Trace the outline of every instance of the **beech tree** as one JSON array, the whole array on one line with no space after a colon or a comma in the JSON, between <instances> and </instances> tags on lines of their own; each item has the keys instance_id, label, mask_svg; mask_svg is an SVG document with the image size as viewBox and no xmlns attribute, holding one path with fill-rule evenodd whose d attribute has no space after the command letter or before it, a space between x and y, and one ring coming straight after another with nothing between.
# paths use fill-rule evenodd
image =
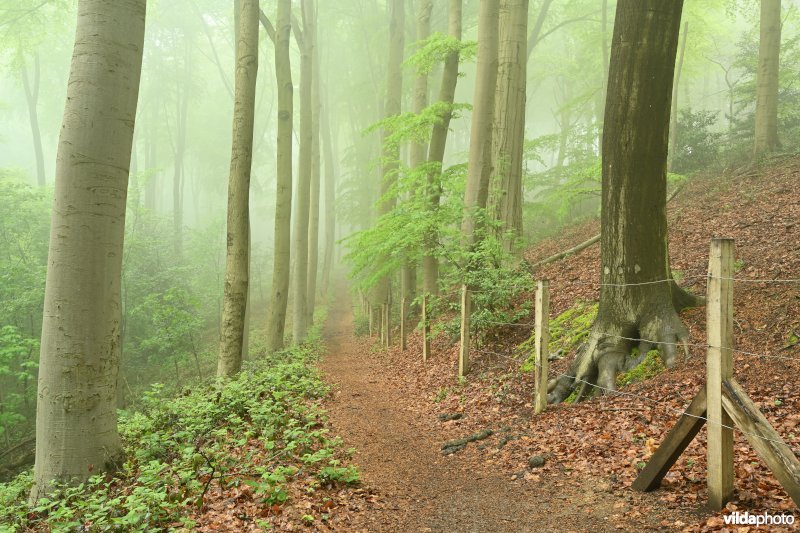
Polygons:
<instances>
[{"instance_id":1,"label":"beech tree","mask_svg":"<svg viewBox=\"0 0 800 533\"><path fill-rule=\"evenodd\" d=\"M232 142L228 198L227 223L227 245L223 309L217 377L231 377L240 371L241 365L249 280L249 195L252 158L256 84L258 65L259 0L240 0L240 12L236 48L236 59L235 94L232 133Z\"/></svg>"},{"instance_id":2,"label":"beech tree","mask_svg":"<svg viewBox=\"0 0 800 533\"><path fill-rule=\"evenodd\" d=\"M493 215L498 222L504 248L508 251L522 252L517 241L522 237L522 171L526 106L526 85L528 0L500 0L499 33L500 37L498 69L492 142L492 157L494 172L490 187Z\"/></svg>"},{"instance_id":3,"label":"beech tree","mask_svg":"<svg viewBox=\"0 0 800 533\"><path fill-rule=\"evenodd\" d=\"M313 119L312 113L313 39L315 23L314 16L315 12L313 0L301 0L302 22L304 28L299 29L299 24L293 21L295 39L301 52L300 105L300 118L298 176L298 184L295 202L293 236L295 260L294 265L293 300L293 338L296 343L302 342L306 337L309 328L308 313L309 297L308 292L308 263L309 223L312 167Z\"/></svg>"},{"instance_id":4,"label":"beech tree","mask_svg":"<svg viewBox=\"0 0 800 533\"><path fill-rule=\"evenodd\" d=\"M774 150L779 147L777 118L778 104L780 47L781 35L781 0L761 0L760 33L756 93L755 138L754 155L757 158L764 154Z\"/></svg>"},{"instance_id":5,"label":"beech tree","mask_svg":"<svg viewBox=\"0 0 800 533\"><path fill-rule=\"evenodd\" d=\"M428 173L427 180L427 194L429 205L429 209L432 213L439 208L441 197L441 188L436 175L441 173L452 114L452 107L459 75L460 48L452 45L445 59L438 98L438 102L445 104L439 120L433 127L428 149L428 162L433 164L435 168ZM438 233L434 230L429 230L425 236L422 262L423 278L423 291L428 294L438 294L438 279L439 265L437 252L438 240ZM463 0L450 0L448 6L448 37L459 44L462 37L462 20Z\"/></svg>"},{"instance_id":6,"label":"beech tree","mask_svg":"<svg viewBox=\"0 0 800 533\"><path fill-rule=\"evenodd\" d=\"M669 368L674 364L676 345L687 340L688 334L678 315L679 310L700 303L700 299L679 288L672 278L669 266L666 206L666 172L671 96L683 0L619 0L612 44L602 152L601 275L602 287L598 314L587 344L577 355L570 372L572 377L563 377L551 383L550 402L558 402L568 397L577 382L581 384L580 399L589 383L614 390L617 374L625 368L638 363L651 347L646 341L639 345L640 358L629 357L635 342L627 339L647 339L659 342L662 359Z\"/></svg>"},{"instance_id":7,"label":"beech tree","mask_svg":"<svg viewBox=\"0 0 800 533\"><path fill-rule=\"evenodd\" d=\"M498 65L498 49L499 3L495 0L481 0L479 17L477 65L470 138L467 182L464 199L464 215L462 225L462 232L465 242L470 245L475 242L478 225L478 211L485 208L487 204L489 183L491 174L492 126Z\"/></svg>"},{"instance_id":8,"label":"beech tree","mask_svg":"<svg viewBox=\"0 0 800 533\"><path fill-rule=\"evenodd\" d=\"M120 292L126 196L144 40L145 0L79 0L77 26L62 127L58 146L41 343L36 426L36 456L31 501L36 501L50 492L52 480L76 485L93 474L114 469L121 458L121 445L117 430L116 400L120 350L121 305Z\"/></svg>"},{"instance_id":9,"label":"beech tree","mask_svg":"<svg viewBox=\"0 0 800 533\"><path fill-rule=\"evenodd\" d=\"M275 210L272 295L267 318L266 343L268 354L283 348L290 273L290 247L292 184L292 140L293 118L293 89L289 51L291 28L291 0L279 0L275 31L275 60L278 106L277 113L278 117L276 167L276 206Z\"/></svg>"}]
</instances>

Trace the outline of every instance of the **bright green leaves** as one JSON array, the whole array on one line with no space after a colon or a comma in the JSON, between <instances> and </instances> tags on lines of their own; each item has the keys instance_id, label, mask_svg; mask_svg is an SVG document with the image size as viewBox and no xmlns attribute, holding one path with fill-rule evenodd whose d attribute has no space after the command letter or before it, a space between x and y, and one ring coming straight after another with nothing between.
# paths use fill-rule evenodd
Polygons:
<instances>
[{"instance_id":1,"label":"bright green leaves","mask_svg":"<svg viewBox=\"0 0 800 533\"><path fill-rule=\"evenodd\" d=\"M404 64L415 67L417 74L429 74L436 65L446 60L449 55L454 52L458 52L460 61L471 61L476 57L477 51L477 41L462 41L450 36L437 32L426 39L417 43L418 49Z\"/></svg>"}]
</instances>

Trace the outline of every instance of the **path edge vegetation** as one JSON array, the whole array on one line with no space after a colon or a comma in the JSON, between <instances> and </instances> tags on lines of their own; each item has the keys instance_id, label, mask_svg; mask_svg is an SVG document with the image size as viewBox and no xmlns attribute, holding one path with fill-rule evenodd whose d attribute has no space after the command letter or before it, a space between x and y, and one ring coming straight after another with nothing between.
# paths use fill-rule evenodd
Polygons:
<instances>
[{"instance_id":1,"label":"path edge vegetation","mask_svg":"<svg viewBox=\"0 0 800 533\"><path fill-rule=\"evenodd\" d=\"M207 380L169 394L157 383L145 394L141 409L120 412L119 423L125 460L115 473L97 474L75 487L59 486L31 507L27 498L34 479L30 469L0 487L0 532L48 529L54 531L115 528L141 530L196 527L215 486L249 485L264 507L274 511L258 521L261 527L269 527L269 518L280 514L278 508L290 498L287 487L302 466L306 494L310 494L323 485L335 486L358 483L359 473L349 460L354 450L345 450L341 439L330 435L322 403L330 391L316 364L326 349L320 333L327 317L327 307L317 307L318 317L305 342L245 363L241 373L230 379Z\"/></svg>"}]
</instances>

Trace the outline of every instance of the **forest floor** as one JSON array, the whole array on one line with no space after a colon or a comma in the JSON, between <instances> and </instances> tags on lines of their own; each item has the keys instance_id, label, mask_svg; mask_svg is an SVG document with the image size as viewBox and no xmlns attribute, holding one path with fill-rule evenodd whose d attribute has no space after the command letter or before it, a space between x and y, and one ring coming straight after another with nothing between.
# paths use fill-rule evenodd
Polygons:
<instances>
[{"instance_id":1,"label":"forest floor","mask_svg":"<svg viewBox=\"0 0 800 533\"><path fill-rule=\"evenodd\" d=\"M705 370L705 309L690 310L681 315L691 332L691 358L647 381L627 386L623 395L600 395L578 405L560 404L535 417L532 412L533 374L519 369L529 354L516 348L531 336L530 326L521 324L490 332L474 355L473 369L467 380L456 379L457 342L441 334L433 342L433 357L426 364L421 361L421 340L417 332L410 336L408 351L378 349L374 337L355 337L349 296L341 292L331 313L327 331L327 354L321 365L335 391L328 404L333 430L358 450L354 459L362 473L363 490L370 495L349 517L348 528L373 531L588 531L623 530L704 531L725 530L721 513L708 512L705 476L705 430L701 432L666 477L660 490L647 494L632 492L630 485L703 382ZM736 344L735 375L795 454L800 448L800 343L800 196L800 158L791 158L767 169L740 175L693 179L669 207L671 262L683 285L698 293L704 293L709 239L715 236L736 238L736 278L749 280L735 283ZM800 513L739 431L735 433L736 494L726 511ZM543 269L538 277L551 280L551 318L579 303L598 300L599 249L596 245ZM571 247L599 232L596 220L569 229L525 252L530 263ZM492 430L486 438L444 451L445 442ZM551 372L566 372L573 353L553 363ZM534 297L526 292L517 304Z\"/></svg>"}]
</instances>

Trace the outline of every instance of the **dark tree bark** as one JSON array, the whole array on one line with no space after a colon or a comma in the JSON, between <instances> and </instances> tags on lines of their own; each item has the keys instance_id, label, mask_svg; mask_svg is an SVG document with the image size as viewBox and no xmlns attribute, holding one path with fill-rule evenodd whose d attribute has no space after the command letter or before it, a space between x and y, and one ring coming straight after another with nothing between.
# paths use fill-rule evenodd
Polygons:
<instances>
[{"instance_id":1,"label":"dark tree bark","mask_svg":"<svg viewBox=\"0 0 800 533\"><path fill-rule=\"evenodd\" d=\"M756 105L754 158L757 158L779 147L777 120L779 84L779 66L781 31L781 0L761 0L759 59L758 63Z\"/></svg>"},{"instance_id":2,"label":"dark tree bark","mask_svg":"<svg viewBox=\"0 0 800 533\"><path fill-rule=\"evenodd\" d=\"M588 342L577 356L570 372L573 377L563 377L555 382L549 400L556 403L565 399L577 384L581 384L580 399L589 383L614 390L617 373L637 363L652 346L642 342L639 359L628 358L635 343L619 337L648 339L668 344L658 344L663 359L668 368L674 364L676 345L686 341L688 334L676 311L702 301L681 289L670 278L666 209L666 170L671 97L683 0L621 0L618 4L611 53L603 148L601 238L601 274L602 286L599 312Z\"/></svg>"}]
</instances>

